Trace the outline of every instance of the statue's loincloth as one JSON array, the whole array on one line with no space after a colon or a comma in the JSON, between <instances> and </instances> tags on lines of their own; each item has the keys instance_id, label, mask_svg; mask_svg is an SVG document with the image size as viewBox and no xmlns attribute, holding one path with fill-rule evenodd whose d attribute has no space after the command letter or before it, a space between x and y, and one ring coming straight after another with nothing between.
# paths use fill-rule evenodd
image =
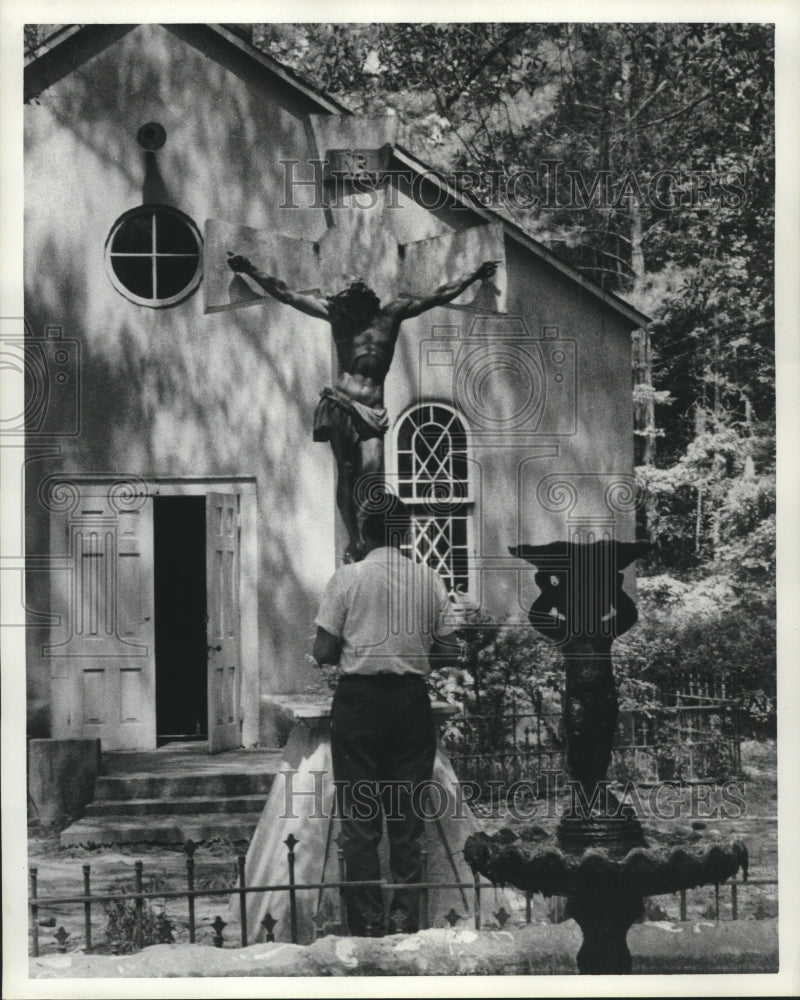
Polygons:
<instances>
[{"instance_id":1,"label":"statue's loincloth","mask_svg":"<svg viewBox=\"0 0 800 1000\"><path fill-rule=\"evenodd\" d=\"M353 400L338 390L326 387L322 392L314 416L313 440L318 441L330 441L333 432L344 433L355 443L362 440L384 436L388 428L388 415L384 406L371 407Z\"/></svg>"}]
</instances>

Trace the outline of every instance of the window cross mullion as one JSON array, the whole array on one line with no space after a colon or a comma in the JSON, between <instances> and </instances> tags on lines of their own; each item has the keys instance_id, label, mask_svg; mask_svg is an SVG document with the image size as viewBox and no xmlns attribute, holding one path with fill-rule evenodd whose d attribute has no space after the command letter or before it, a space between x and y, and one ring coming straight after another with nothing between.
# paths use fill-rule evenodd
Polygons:
<instances>
[{"instance_id":1,"label":"window cross mullion","mask_svg":"<svg viewBox=\"0 0 800 1000\"><path fill-rule=\"evenodd\" d=\"M157 277L157 216L155 212L152 215L152 271L153 293L153 298L158 300Z\"/></svg>"},{"instance_id":2,"label":"window cross mullion","mask_svg":"<svg viewBox=\"0 0 800 1000\"><path fill-rule=\"evenodd\" d=\"M108 269L112 282L119 292L138 304L156 306L175 304L197 287L201 278L202 238L190 219L177 210L163 206L143 206L125 213L115 224L107 241L105 253Z\"/></svg>"}]
</instances>

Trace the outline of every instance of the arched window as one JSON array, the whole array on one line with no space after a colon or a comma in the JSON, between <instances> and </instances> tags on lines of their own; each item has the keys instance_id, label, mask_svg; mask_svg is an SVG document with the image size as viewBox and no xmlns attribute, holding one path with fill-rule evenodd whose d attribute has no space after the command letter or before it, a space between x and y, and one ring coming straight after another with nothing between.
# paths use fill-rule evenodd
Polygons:
<instances>
[{"instance_id":1,"label":"arched window","mask_svg":"<svg viewBox=\"0 0 800 1000\"><path fill-rule=\"evenodd\" d=\"M413 511L413 531L407 554L431 567L442 577L451 593L466 594L469 589L468 542L472 501L470 490L466 426L462 419L451 407L438 403L424 403L416 406L404 415L398 425L396 435L397 449L398 494Z\"/></svg>"}]
</instances>

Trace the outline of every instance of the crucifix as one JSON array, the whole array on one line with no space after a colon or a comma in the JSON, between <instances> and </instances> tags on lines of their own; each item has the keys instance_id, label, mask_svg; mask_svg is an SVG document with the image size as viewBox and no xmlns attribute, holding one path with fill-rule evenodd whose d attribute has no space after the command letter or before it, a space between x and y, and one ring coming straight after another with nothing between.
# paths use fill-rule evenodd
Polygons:
<instances>
[{"instance_id":1,"label":"crucifix","mask_svg":"<svg viewBox=\"0 0 800 1000\"><path fill-rule=\"evenodd\" d=\"M327 161L340 166L335 181L351 185L350 194L328 212L335 222L318 242L259 232L210 220L206 227L206 239L214 264L206 279L206 311L236 308L268 296L305 314L330 323L336 355L336 377L332 387L323 388L314 416L313 439L330 442L337 468L336 501L349 538L344 561L358 561L365 554L360 533L357 486L384 475L384 437L389 425L382 392L403 322L438 306L461 304L470 286L485 288L483 310L497 311L502 290L490 284L504 258L502 231L499 226L479 226L459 232L443 232L423 240L401 243L393 231L392 213L402 209L387 199L387 181L376 172L365 178L363 163L388 163L391 150L385 144L378 150L363 149L344 157L341 150L328 149ZM358 196L371 184L368 207ZM447 279L433 290L431 273ZM348 164L358 164L359 174L347 177Z\"/></svg>"}]
</instances>

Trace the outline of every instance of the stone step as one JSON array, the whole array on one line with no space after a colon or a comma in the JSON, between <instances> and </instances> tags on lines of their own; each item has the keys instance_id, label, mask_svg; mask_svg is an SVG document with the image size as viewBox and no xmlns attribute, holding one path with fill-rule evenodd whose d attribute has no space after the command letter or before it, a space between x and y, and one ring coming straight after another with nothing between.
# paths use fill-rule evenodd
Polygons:
<instances>
[{"instance_id":1,"label":"stone step","mask_svg":"<svg viewBox=\"0 0 800 1000\"><path fill-rule=\"evenodd\" d=\"M212 772L216 773L268 771L277 769L282 755L278 748L242 748L209 755L207 742L171 743L157 750L103 752L101 773L105 775L142 774L188 774Z\"/></svg>"},{"instance_id":2,"label":"stone step","mask_svg":"<svg viewBox=\"0 0 800 1000\"><path fill-rule=\"evenodd\" d=\"M181 844L190 839L197 843L219 839L249 841L256 827L259 813L216 814L204 817L189 814L179 815L138 816L112 815L86 817L77 821L60 834L61 847L80 846L95 846L117 844Z\"/></svg>"},{"instance_id":3,"label":"stone step","mask_svg":"<svg viewBox=\"0 0 800 1000\"><path fill-rule=\"evenodd\" d=\"M275 775L260 769L252 772L226 773L213 772L185 774L129 774L98 777L95 783L95 800L129 801L139 799L184 799L192 797L205 797L267 795Z\"/></svg>"},{"instance_id":4,"label":"stone step","mask_svg":"<svg viewBox=\"0 0 800 1000\"><path fill-rule=\"evenodd\" d=\"M186 815L261 813L266 800L266 792L253 795L223 796L218 797L200 796L181 798L137 798L128 800L97 799L86 807L85 816L105 816L109 815L126 816Z\"/></svg>"}]
</instances>

